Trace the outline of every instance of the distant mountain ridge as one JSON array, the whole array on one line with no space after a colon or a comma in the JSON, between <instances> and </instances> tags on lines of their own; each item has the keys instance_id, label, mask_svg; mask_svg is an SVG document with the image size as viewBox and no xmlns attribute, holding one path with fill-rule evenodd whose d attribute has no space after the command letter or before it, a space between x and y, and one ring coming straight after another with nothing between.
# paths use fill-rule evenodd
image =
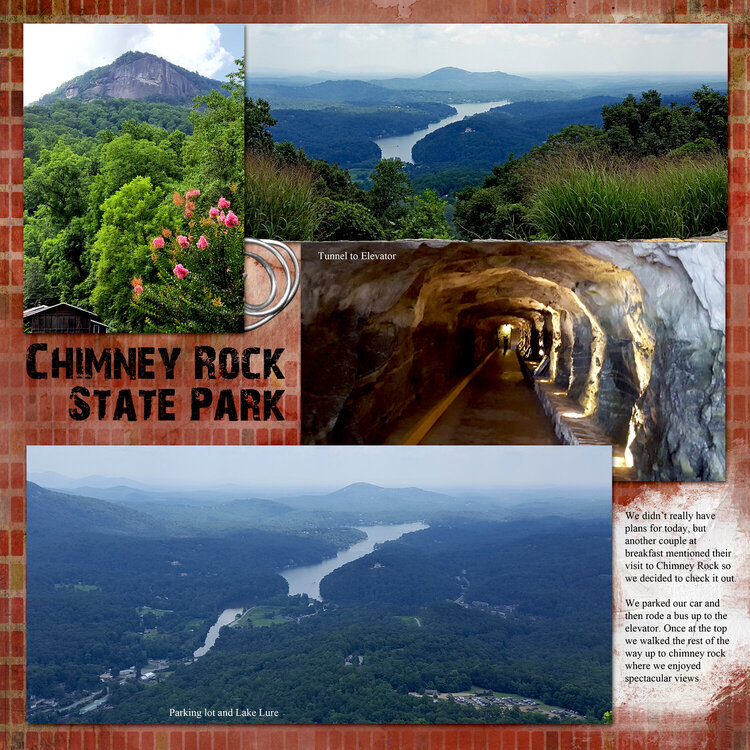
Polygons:
<instances>
[{"instance_id":1,"label":"distant mountain ridge","mask_svg":"<svg viewBox=\"0 0 750 750\"><path fill-rule=\"evenodd\" d=\"M677 95L689 94L705 82L725 93L728 85L714 76L654 74L640 76L628 73L607 75L525 76L496 71L475 72L456 67L445 66L423 75L404 75L392 77L349 76L339 77L334 73L321 71L313 75L246 75L247 96L266 99L273 109L318 109L356 107L390 107L416 103L437 102L450 105L463 102L490 101L502 99L544 101L569 100L595 96L612 96L620 99L631 93L635 95L652 88L659 90L667 102Z\"/></svg>"},{"instance_id":2,"label":"distant mountain ridge","mask_svg":"<svg viewBox=\"0 0 750 750\"><path fill-rule=\"evenodd\" d=\"M212 89L220 91L221 81L209 78L188 70L150 53L130 51L125 53L108 65L95 68L61 85L52 92L42 97L36 104L49 105L58 100L76 100L86 103L98 99L127 99L183 105L189 105L195 96L208 94Z\"/></svg>"},{"instance_id":3,"label":"distant mountain ridge","mask_svg":"<svg viewBox=\"0 0 750 750\"><path fill-rule=\"evenodd\" d=\"M27 510L28 528L30 535L54 536L60 533L64 534L82 530L89 532L129 536L154 536L167 535L168 531L165 526L150 515L99 499L89 498L58 492L41 487L32 482L27 482Z\"/></svg>"},{"instance_id":4,"label":"distant mountain ridge","mask_svg":"<svg viewBox=\"0 0 750 750\"><path fill-rule=\"evenodd\" d=\"M400 77L378 80L378 85L393 89L410 88L439 91L451 89L456 86L467 87L474 89L500 89L508 93L522 89L548 88L545 84L541 84L529 78L510 74L500 71L474 72L455 67L442 67L422 76L410 78L406 77Z\"/></svg>"},{"instance_id":5,"label":"distant mountain ridge","mask_svg":"<svg viewBox=\"0 0 750 750\"><path fill-rule=\"evenodd\" d=\"M30 536L49 538L67 534L90 533L149 538L187 537L208 533L225 534L244 529L282 530L293 533L387 523L430 522L448 518L483 518L495 520L542 516L560 512L560 495L543 490L511 491L470 497L423 490L416 487L387 488L364 482L354 483L323 495L301 494L275 500L259 497L248 487L243 497L229 496L220 499L216 494L206 493L201 503L197 493L146 491L120 485L107 488L82 487L59 490L45 488L29 480L27 484L27 517ZM599 496L575 490L563 497L569 508L565 515L588 517L595 511L600 516Z\"/></svg>"},{"instance_id":6,"label":"distant mountain ridge","mask_svg":"<svg viewBox=\"0 0 750 750\"><path fill-rule=\"evenodd\" d=\"M258 97L268 100L272 107L294 107L296 102L307 108L341 105L374 106L401 105L418 102L433 102L488 101L509 97L527 97L536 95L547 98L554 93L548 84L524 77L505 73L501 71L475 72L453 67L443 67L421 76L366 79L348 78L306 82L298 77L257 79L247 77L247 94L252 98Z\"/></svg>"}]
</instances>

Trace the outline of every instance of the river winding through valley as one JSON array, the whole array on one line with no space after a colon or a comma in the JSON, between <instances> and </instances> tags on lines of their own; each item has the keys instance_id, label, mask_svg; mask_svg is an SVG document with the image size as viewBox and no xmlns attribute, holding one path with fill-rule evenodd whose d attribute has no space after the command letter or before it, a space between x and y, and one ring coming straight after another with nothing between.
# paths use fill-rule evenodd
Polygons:
<instances>
[{"instance_id":1,"label":"river winding through valley","mask_svg":"<svg viewBox=\"0 0 750 750\"><path fill-rule=\"evenodd\" d=\"M341 551L334 557L313 565L294 567L278 572L289 583L289 595L306 594L311 598L320 600L320 583L323 578L335 570L374 551L376 544L380 544L398 539L405 534L426 529L429 526L421 522L414 523L356 527L367 534L367 538ZM206 654L213 646L218 638L222 627L231 623L243 612L243 608L227 608L219 616L208 632L203 646L194 652L194 658L198 658Z\"/></svg>"},{"instance_id":2,"label":"river winding through valley","mask_svg":"<svg viewBox=\"0 0 750 750\"><path fill-rule=\"evenodd\" d=\"M387 137L375 140L374 143L381 149L381 159L399 158L406 163L413 163L412 149L415 144L427 135L454 122L458 122L466 117L485 112L491 109L509 104L510 100L466 103L450 105L457 109L457 114L445 118L424 128L405 135Z\"/></svg>"}]
</instances>

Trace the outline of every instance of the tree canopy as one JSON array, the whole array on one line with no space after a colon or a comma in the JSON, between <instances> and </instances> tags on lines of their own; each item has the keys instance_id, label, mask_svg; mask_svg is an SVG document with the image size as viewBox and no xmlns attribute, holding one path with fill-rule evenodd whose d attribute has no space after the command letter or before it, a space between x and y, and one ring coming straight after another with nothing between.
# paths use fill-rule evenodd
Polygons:
<instances>
[{"instance_id":1,"label":"tree canopy","mask_svg":"<svg viewBox=\"0 0 750 750\"><path fill-rule=\"evenodd\" d=\"M239 330L241 323L242 250L244 119L245 114L243 61L237 60L237 67L221 88L195 98L192 107L108 99L88 103L57 101L48 106L34 105L25 109L25 220L24 225L25 307L64 301L97 311L114 331L174 330L183 325L216 325L208 330ZM152 241L166 231L192 240L173 249L170 270L184 261L201 237L216 230L216 216L210 226L200 224L222 200L231 205L232 219L208 252L191 256L192 279L183 287L193 286L196 278L212 279L208 299L213 309L221 308L219 316L201 316L201 324L190 317L198 315L194 302L178 305L166 320L157 319L165 310L146 310L144 304L164 281L158 274L160 258ZM221 278L208 272L209 259L231 269L236 278ZM222 223L229 215L222 209Z\"/></svg>"}]
</instances>

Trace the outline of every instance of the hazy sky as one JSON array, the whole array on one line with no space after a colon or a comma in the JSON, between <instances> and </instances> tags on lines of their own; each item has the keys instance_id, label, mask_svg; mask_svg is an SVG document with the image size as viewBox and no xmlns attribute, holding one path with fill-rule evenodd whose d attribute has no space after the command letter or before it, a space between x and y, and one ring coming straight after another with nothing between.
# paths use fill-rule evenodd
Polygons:
<instances>
[{"instance_id":1,"label":"hazy sky","mask_svg":"<svg viewBox=\"0 0 750 750\"><path fill-rule=\"evenodd\" d=\"M108 64L127 51L150 52L182 67L208 77L221 79L234 68L234 60L243 57L244 49L242 25L173 24L25 24L24 29L24 104L31 103L75 77L93 68Z\"/></svg>"},{"instance_id":2,"label":"hazy sky","mask_svg":"<svg viewBox=\"0 0 750 750\"><path fill-rule=\"evenodd\" d=\"M399 446L197 447L128 447L28 446L28 474L50 471L74 478L97 476L124 477L137 482L181 489L241 483L249 488L300 489L326 491L357 482L367 482L387 487L416 486L425 489L434 489L463 487L469 491L499 486L532 487L551 485L558 487L597 486L608 492L611 486L611 451L609 446L566 447L554 446L450 446Z\"/></svg>"},{"instance_id":3,"label":"hazy sky","mask_svg":"<svg viewBox=\"0 0 750 750\"><path fill-rule=\"evenodd\" d=\"M248 73L272 71L299 74L329 71L348 77L361 73L423 74L444 66L454 66L477 72L500 70L513 74L612 73L704 73L726 78L727 54L727 26L722 24L554 24L354 25L313 24L299 25L254 24L246 26L246 65Z\"/></svg>"}]
</instances>

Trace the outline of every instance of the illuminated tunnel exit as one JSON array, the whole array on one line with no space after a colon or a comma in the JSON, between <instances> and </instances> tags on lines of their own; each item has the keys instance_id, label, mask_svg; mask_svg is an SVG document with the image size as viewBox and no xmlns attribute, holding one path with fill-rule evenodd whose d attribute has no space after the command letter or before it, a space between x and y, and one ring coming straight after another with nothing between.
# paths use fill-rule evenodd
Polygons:
<instances>
[{"instance_id":1,"label":"illuminated tunnel exit","mask_svg":"<svg viewBox=\"0 0 750 750\"><path fill-rule=\"evenodd\" d=\"M411 443L452 444L611 444L618 476L630 479L707 480L724 478L724 244L716 242L535 243L508 241L452 242L427 240L384 243L303 243L302 318L302 412L303 442L337 444Z\"/></svg>"}]
</instances>

